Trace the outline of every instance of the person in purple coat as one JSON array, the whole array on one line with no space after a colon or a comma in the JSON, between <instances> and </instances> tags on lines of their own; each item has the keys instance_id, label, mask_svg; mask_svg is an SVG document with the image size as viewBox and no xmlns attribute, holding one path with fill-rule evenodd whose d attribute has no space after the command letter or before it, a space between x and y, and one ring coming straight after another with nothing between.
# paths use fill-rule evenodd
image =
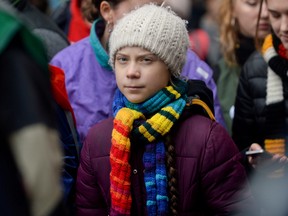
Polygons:
<instances>
[{"instance_id":1,"label":"person in purple coat","mask_svg":"<svg viewBox=\"0 0 288 216\"><path fill-rule=\"evenodd\" d=\"M95 7L97 8L99 18L95 20L91 28L90 36L68 47L60 52L49 62L54 66L61 68L65 74L65 84L70 102L75 114L77 126L81 141L83 141L90 127L101 120L105 119L112 116L112 104L113 98L116 88L115 73L108 63L108 40L115 24L117 20L134 8L145 3L153 2L161 4L163 0L111 0L107 1L99 0L94 0ZM213 92L216 120L224 125L224 121L220 110L220 106L217 97L217 89L212 77L212 71L206 63L200 59L190 48L187 52L187 58L186 63L182 70L182 75L190 79L198 79L203 80L206 84Z\"/></svg>"},{"instance_id":2,"label":"person in purple coat","mask_svg":"<svg viewBox=\"0 0 288 216\"><path fill-rule=\"evenodd\" d=\"M77 216L128 215L223 215L258 215L251 210L255 207L247 181L245 170L240 162L241 156L232 140L224 128L216 122L212 112L197 93L198 97L188 94L191 82L181 78L181 72L186 60L186 54L189 44L185 21L179 17L169 8L152 4L147 4L126 15L117 23L110 37L109 44L110 64L115 70L116 81L118 89L113 100L113 112L114 118L109 118L100 122L90 129L82 150L76 185L76 198ZM199 109L206 112L208 116L200 114Z\"/></svg>"}]
</instances>

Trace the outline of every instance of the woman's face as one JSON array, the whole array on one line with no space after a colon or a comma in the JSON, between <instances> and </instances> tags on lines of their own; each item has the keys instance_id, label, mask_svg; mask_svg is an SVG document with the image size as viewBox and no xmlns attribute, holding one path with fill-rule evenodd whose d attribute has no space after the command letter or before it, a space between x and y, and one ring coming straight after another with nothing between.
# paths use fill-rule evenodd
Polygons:
<instances>
[{"instance_id":1,"label":"woman's face","mask_svg":"<svg viewBox=\"0 0 288 216\"><path fill-rule=\"evenodd\" d=\"M164 1L162 0L125 0L121 2L116 6L114 7L112 11L113 11L113 22L114 24L121 18L126 14L137 7L141 6L145 4L153 2L154 3L158 4L158 5L162 3Z\"/></svg>"},{"instance_id":2,"label":"woman's face","mask_svg":"<svg viewBox=\"0 0 288 216\"><path fill-rule=\"evenodd\" d=\"M251 37L251 38L255 37L257 26L257 22L260 6L260 0L233 0L234 2L233 6L234 12L233 14L239 27L240 33L247 37ZM258 36L260 39L264 39L266 35L270 33L270 26L267 8L265 3L263 3L262 8L261 14L259 22L258 32Z\"/></svg>"},{"instance_id":3,"label":"woman's face","mask_svg":"<svg viewBox=\"0 0 288 216\"><path fill-rule=\"evenodd\" d=\"M221 3L221 0L206 0L204 1L205 3L205 7L207 11L207 13L209 13L211 17L212 18L216 20L214 21L217 21L219 16L219 11Z\"/></svg>"},{"instance_id":4,"label":"woman's face","mask_svg":"<svg viewBox=\"0 0 288 216\"><path fill-rule=\"evenodd\" d=\"M269 16L270 21L272 28L275 33L280 39L286 49L288 50L288 0L267 0L267 5Z\"/></svg>"},{"instance_id":5,"label":"woman's face","mask_svg":"<svg viewBox=\"0 0 288 216\"><path fill-rule=\"evenodd\" d=\"M192 7L192 0L166 0L165 3L165 5L170 5L174 12L175 11L178 15L184 19L189 19L191 15Z\"/></svg>"},{"instance_id":6,"label":"woman's face","mask_svg":"<svg viewBox=\"0 0 288 216\"><path fill-rule=\"evenodd\" d=\"M115 60L115 67L116 81L119 89L122 93L130 102L135 103L140 103L148 99L160 90L168 85L170 78L170 73L166 64L155 55L148 51L142 48L138 47L126 47L121 49L116 53Z\"/></svg>"}]
</instances>

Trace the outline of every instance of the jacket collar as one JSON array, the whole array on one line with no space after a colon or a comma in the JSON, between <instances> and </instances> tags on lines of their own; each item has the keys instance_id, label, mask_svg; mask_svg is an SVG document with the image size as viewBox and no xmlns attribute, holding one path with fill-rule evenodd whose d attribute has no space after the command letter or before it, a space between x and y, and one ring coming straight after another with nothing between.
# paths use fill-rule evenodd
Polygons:
<instances>
[{"instance_id":1,"label":"jacket collar","mask_svg":"<svg viewBox=\"0 0 288 216\"><path fill-rule=\"evenodd\" d=\"M90 33L90 43L92 47L97 60L101 66L102 67L110 71L113 71L112 67L109 64L109 56L106 51L102 46L97 34L96 35L97 24L99 24L100 19L96 19L92 25Z\"/></svg>"}]
</instances>

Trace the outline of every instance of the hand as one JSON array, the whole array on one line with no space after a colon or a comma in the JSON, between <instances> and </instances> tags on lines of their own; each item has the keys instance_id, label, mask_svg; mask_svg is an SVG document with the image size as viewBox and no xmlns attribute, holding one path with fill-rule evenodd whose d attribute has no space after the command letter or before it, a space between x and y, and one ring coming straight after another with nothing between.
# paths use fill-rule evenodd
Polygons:
<instances>
[{"instance_id":1,"label":"hand","mask_svg":"<svg viewBox=\"0 0 288 216\"><path fill-rule=\"evenodd\" d=\"M256 155L249 155L248 157L248 161L250 165L254 168L256 168L257 167L259 154L254 154ZM262 148L258 143L254 143L250 146L249 151L263 150L262 149Z\"/></svg>"},{"instance_id":2,"label":"hand","mask_svg":"<svg viewBox=\"0 0 288 216\"><path fill-rule=\"evenodd\" d=\"M264 154L264 153L260 154L259 154L248 156L248 161L251 166L256 169L268 172L272 172L285 166L288 164L288 160L287 156L283 155L275 154L268 153L272 156L267 157L267 153ZM259 145L260 144L254 143L250 146L249 151L260 150L263 148Z\"/></svg>"}]
</instances>

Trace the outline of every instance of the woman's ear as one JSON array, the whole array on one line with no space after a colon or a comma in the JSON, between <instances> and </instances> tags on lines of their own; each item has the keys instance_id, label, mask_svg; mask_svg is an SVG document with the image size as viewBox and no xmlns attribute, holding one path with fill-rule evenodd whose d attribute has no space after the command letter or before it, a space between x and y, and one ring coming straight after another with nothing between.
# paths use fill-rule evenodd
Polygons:
<instances>
[{"instance_id":1,"label":"woman's ear","mask_svg":"<svg viewBox=\"0 0 288 216\"><path fill-rule=\"evenodd\" d=\"M107 23L112 22L112 16L113 10L110 4L108 4L110 3L106 1L102 1L100 5L100 13L103 18Z\"/></svg>"}]
</instances>

